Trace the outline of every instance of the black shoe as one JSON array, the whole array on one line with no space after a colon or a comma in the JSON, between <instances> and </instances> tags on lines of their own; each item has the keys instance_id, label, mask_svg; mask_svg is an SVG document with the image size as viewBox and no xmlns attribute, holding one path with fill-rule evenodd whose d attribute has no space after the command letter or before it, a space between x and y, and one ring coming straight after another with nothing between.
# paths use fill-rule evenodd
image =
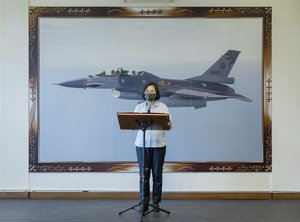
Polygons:
<instances>
[{"instance_id":1,"label":"black shoe","mask_svg":"<svg viewBox=\"0 0 300 222\"><path fill-rule=\"evenodd\" d=\"M154 208L155 206L154 212L159 212L160 211L160 207L158 203L153 203Z\"/></svg>"},{"instance_id":2,"label":"black shoe","mask_svg":"<svg viewBox=\"0 0 300 222\"><path fill-rule=\"evenodd\" d=\"M143 214L144 215L149 209L148 204L147 204L143 203L145 204L141 204L140 209Z\"/></svg>"}]
</instances>

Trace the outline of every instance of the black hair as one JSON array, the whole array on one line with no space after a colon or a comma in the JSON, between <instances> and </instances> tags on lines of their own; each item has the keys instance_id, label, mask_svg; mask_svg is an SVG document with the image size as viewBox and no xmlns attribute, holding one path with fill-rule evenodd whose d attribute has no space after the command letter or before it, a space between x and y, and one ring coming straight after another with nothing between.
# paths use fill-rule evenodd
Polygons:
<instances>
[{"instance_id":1,"label":"black hair","mask_svg":"<svg viewBox=\"0 0 300 222\"><path fill-rule=\"evenodd\" d=\"M146 100L145 95L145 91L147 88L147 87L152 85L155 89L156 93L155 100L159 100L160 98L160 92L158 86L155 82L150 82L146 84L143 91L143 99Z\"/></svg>"}]
</instances>

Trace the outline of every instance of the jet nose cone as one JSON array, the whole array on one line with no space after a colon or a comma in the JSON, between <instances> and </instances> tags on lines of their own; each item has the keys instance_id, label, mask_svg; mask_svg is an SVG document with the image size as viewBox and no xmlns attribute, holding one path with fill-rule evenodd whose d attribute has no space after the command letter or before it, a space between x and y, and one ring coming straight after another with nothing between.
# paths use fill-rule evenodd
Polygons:
<instances>
[{"instance_id":1,"label":"jet nose cone","mask_svg":"<svg viewBox=\"0 0 300 222\"><path fill-rule=\"evenodd\" d=\"M86 88L86 86L87 80L84 78L81 79L73 80L60 83L58 85L66 87L77 88Z\"/></svg>"}]
</instances>

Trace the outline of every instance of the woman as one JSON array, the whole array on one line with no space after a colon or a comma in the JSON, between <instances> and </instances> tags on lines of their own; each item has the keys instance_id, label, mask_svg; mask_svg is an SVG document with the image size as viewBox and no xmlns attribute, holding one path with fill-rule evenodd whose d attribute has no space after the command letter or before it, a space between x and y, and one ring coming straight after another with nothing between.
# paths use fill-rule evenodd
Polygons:
<instances>
[{"instance_id":1,"label":"woman","mask_svg":"<svg viewBox=\"0 0 300 222\"><path fill-rule=\"evenodd\" d=\"M151 125L146 131L145 139L144 162L145 171L144 180L145 185L144 188L144 206L141 207L144 212L148 210L148 206L150 198L150 190L149 181L151 172L152 170L153 184L153 194L152 196L153 204L158 212L159 208L159 203L161 202L162 186L162 177L163 167L166 150L166 143L165 130L151 130ZM143 98L145 101L138 104L133 112L146 113L169 113L168 107L163 103L159 101L160 95L159 89L156 83L151 82L146 85L144 89ZM140 183L140 201L142 202L143 171L143 131L139 130L135 141L137 157L139 165ZM169 124L169 128L171 128L172 124L170 120Z\"/></svg>"}]
</instances>

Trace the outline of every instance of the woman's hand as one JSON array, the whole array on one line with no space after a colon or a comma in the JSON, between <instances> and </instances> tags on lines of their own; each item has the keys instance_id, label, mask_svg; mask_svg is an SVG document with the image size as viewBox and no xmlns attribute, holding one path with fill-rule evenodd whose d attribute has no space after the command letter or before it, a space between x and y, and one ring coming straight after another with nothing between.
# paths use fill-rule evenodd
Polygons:
<instances>
[{"instance_id":1,"label":"woman's hand","mask_svg":"<svg viewBox=\"0 0 300 222\"><path fill-rule=\"evenodd\" d=\"M169 121L168 124L169 129L173 128L172 127L172 121Z\"/></svg>"}]
</instances>

